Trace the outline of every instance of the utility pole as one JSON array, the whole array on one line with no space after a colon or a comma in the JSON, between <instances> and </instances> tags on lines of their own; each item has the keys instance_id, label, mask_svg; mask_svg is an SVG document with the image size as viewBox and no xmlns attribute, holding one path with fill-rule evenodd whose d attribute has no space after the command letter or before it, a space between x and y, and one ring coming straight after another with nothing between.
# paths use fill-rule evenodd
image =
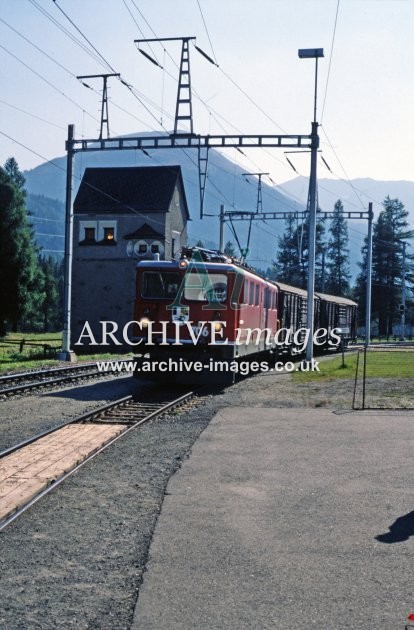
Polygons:
<instances>
[{"instance_id":1,"label":"utility pole","mask_svg":"<svg viewBox=\"0 0 414 630\"><path fill-rule=\"evenodd\" d=\"M406 276L406 245L407 243L403 241L402 244L403 249L402 264L402 296L400 309L401 311L401 333L400 340L405 342L405 319L406 297L406 282L405 284Z\"/></svg>"},{"instance_id":2,"label":"utility pole","mask_svg":"<svg viewBox=\"0 0 414 630\"><path fill-rule=\"evenodd\" d=\"M219 244L219 250L220 252L224 252L224 225L225 217L224 204L221 204L220 209L220 216L219 214L220 220L220 225Z\"/></svg>"},{"instance_id":3,"label":"utility pole","mask_svg":"<svg viewBox=\"0 0 414 630\"><path fill-rule=\"evenodd\" d=\"M309 336L306 351L306 359L309 363L313 357L314 312L315 265L316 235L316 213L317 205L316 201L317 189L317 157L319 145L318 124L316 120L317 108L318 59L324 56L323 48L317 48L313 49L299 49L298 54L299 58L315 58L314 114L311 129L311 160L309 190L309 235L308 258L307 307L307 328L309 332Z\"/></svg>"},{"instance_id":4,"label":"utility pole","mask_svg":"<svg viewBox=\"0 0 414 630\"><path fill-rule=\"evenodd\" d=\"M189 42L197 38L192 36L190 37L179 37L157 38L137 39L133 42L138 45L138 50L155 65L159 65L155 60L150 57L147 53L139 48L140 44L147 43L173 41L182 41L181 59L179 71L178 86L176 104L174 128L174 135L181 134L188 134L188 131L183 132L178 130L179 121L187 121L190 128L190 135L193 135L192 100L191 80L190 69L190 59ZM200 51L210 62L216 65L214 61L201 51Z\"/></svg>"},{"instance_id":5,"label":"utility pole","mask_svg":"<svg viewBox=\"0 0 414 630\"><path fill-rule=\"evenodd\" d=\"M59 359L70 361L72 356L70 351L71 341L71 296L72 274L73 238L73 209L72 204L73 182L74 141L74 124L68 125L68 136L66 144L67 156L66 200L65 231L65 258L64 281L64 325L62 343L62 352Z\"/></svg>"},{"instance_id":6,"label":"utility pole","mask_svg":"<svg viewBox=\"0 0 414 630\"><path fill-rule=\"evenodd\" d=\"M373 231L373 206L372 202L369 202L368 219L368 231L367 254L367 267L366 290L366 309L365 332L365 347L370 346L371 332L371 298L372 276L372 253Z\"/></svg>"},{"instance_id":7,"label":"utility pole","mask_svg":"<svg viewBox=\"0 0 414 630\"><path fill-rule=\"evenodd\" d=\"M255 173L242 173L242 176L246 177L251 176L258 176L257 198L256 209L256 214L263 211L262 202L262 176L267 176L271 175L268 173L262 172L259 172Z\"/></svg>"},{"instance_id":8,"label":"utility pole","mask_svg":"<svg viewBox=\"0 0 414 630\"><path fill-rule=\"evenodd\" d=\"M101 78L103 79L102 104L101 109L100 135L99 136L100 141L103 137L103 127L106 123L107 138L109 138L109 120L108 109L107 86L107 79L110 77L120 77L120 73L111 73L109 74L105 74L87 75L77 76L76 78L80 80L84 86L90 89L90 86L82 81L82 79Z\"/></svg>"},{"instance_id":9,"label":"utility pole","mask_svg":"<svg viewBox=\"0 0 414 630\"><path fill-rule=\"evenodd\" d=\"M321 278L321 283L322 287L321 288L322 293L326 292L325 291L325 249L323 249L322 254L322 259Z\"/></svg>"},{"instance_id":10,"label":"utility pole","mask_svg":"<svg viewBox=\"0 0 414 630\"><path fill-rule=\"evenodd\" d=\"M308 362L312 361L313 355L314 312L315 266L316 234L316 197L317 175L317 151L319 146L318 123L314 121L312 122L311 147L311 161L309 191L309 228L308 267L307 294L307 328L309 332L309 337L306 350L306 359Z\"/></svg>"},{"instance_id":11,"label":"utility pole","mask_svg":"<svg viewBox=\"0 0 414 630\"><path fill-rule=\"evenodd\" d=\"M182 48L180 66L179 79L176 104L175 119L174 134L179 133L178 128L178 121L180 120L189 122L190 128L190 133L193 134L192 103L191 81L190 68L189 43L190 39L196 39L194 38L182 38Z\"/></svg>"}]
</instances>

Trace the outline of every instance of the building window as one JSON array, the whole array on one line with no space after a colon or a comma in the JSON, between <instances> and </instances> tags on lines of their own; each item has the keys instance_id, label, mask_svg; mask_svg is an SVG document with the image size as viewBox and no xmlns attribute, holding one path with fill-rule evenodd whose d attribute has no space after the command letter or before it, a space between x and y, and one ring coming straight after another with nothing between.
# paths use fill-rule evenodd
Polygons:
<instances>
[{"instance_id":1,"label":"building window","mask_svg":"<svg viewBox=\"0 0 414 630\"><path fill-rule=\"evenodd\" d=\"M138 253L140 254L144 254L146 253L148 248L146 244L140 244L138 249Z\"/></svg>"},{"instance_id":2,"label":"building window","mask_svg":"<svg viewBox=\"0 0 414 630\"><path fill-rule=\"evenodd\" d=\"M107 220L98 221L98 225L97 238L100 244L107 245L115 245L117 238L117 221Z\"/></svg>"},{"instance_id":3,"label":"building window","mask_svg":"<svg viewBox=\"0 0 414 630\"><path fill-rule=\"evenodd\" d=\"M104 237L103 239L104 241L113 242L115 238L115 234L114 227L104 227L103 229L104 233Z\"/></svg>"},{"instance_id":4,"label":"building window","mask_svg":"<svg viewBox=\"0 0 414 630\"><path fill-rule=\"evenodd\" d=\"M96 232L94 227L85 227L84 230L84 241L89 243L93 243L96 242Z\"/></svg>"},{"instance_id":5,"label":"building window","mask_svg":"<svg viewBox=\"0 0 414 630\"><path fill-rule=\"evenodd\" d=\"M158 244L152 244L151 247L151 251L153 254L160 253L160 249Z\"/></svg>"}]
</instances>

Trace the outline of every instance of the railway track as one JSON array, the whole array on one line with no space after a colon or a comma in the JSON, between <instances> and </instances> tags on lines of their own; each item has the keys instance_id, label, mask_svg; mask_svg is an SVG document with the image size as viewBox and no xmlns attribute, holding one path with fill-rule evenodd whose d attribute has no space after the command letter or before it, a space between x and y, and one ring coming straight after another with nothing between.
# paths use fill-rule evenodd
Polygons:
<instances>
[{"instance_id":1,"label":"railway track","mask_svg":"<svg viewBox=\"0 0 414 630\"><path fill-rule=\"evenodd\" d=\"M56 368L45 369L4 375L0 377L0 396L9 396L34 390L39 388L50 387L79 379L90 378L95 378L99 376L114 376L126 374L125 372L111 372L113 371L102 372L98 370L96 362L92 363L80 364ZM128 359L123 360L109 361L106 363L126 363Z\"/></svg>"},{"instance_id":2,"label":"railway track","mask_svg":"<svg viewBox=\"0 0 414 630\"><path fill-rule=\"evenodd\" d=\"M158 401L142 402L135 400L133 396L128 396L105 405L26 440L0 453L0 532L2 530L46 494L53 490L69 476L119 439L146 422L174 408L181 407L190 401L195 395L196 391L190 391L179 397L168 396Z\"/></svg>"}]
</instances>

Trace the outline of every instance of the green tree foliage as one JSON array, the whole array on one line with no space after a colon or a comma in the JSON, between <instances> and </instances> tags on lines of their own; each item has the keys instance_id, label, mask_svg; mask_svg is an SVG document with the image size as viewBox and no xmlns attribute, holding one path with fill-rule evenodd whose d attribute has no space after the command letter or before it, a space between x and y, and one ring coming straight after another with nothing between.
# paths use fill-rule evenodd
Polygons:
<instances>
[{"instance_id":1,"label":"green tree foliage","mask_svg":"<svg viewBox=\"0 0 414 630\"><path fill-rule=\"evenodd\" d=\"M25 203L24 177L19 171L17 162L11 157L0 171L0 335L4 335L6 331L6 322L10 323L13 330L17 330L18 323L31 308L38 295L39 289L38 284L40 279L38 271L37 257L31 227L28 222Z\"/></svg>"},{"instance_id":2,"label":"green tree foliage","mask_svg":"<svg viewBox=\"0 0 414 630\"><path fill-rule=\"evenodd\" d=\"M308 233L309 225L307 220L299 225L294 214L287 216L285 223L285 232L278 240L278 250L276 260L274 263L274 270L277 280L302 288L306 288L307 284L308 256ZM324 225L322 221L317 221L316 230L316 250L315 254L316 261L315 288L321 291L322 281L322 268L323 240L325 229Z\"/></svg>"},{"instance_id":3,"label":"green tree foliage","mask_svg":"<svg viewBox=\"0 0 414 630\"><path fill-rule=\"evenodd\" d=\"M300 250L300 234L298 230L297 221L293 213L285 219L285 230L282 236L278 237L278 248L276 260L274 264L275 275L278 280L294 286L302 286L302 270Z\"/></svg>"},{"instance_id":4,"label":"green tree foliage","mask_svg":"<svg viewBox=\"0 0 414 630\"><path fill-rule=\"evenodd\" d=\"M330 223L329 230L329 238L326 253L326 280L325 285L327 293L345 296L350 294L350 279L351 277L349 263L348 236L348 229L347 222L343 214L343 203L339 200L335 203L334 210L334 215Z\"/></svg>"},{"instance_id":5,"label":"green tree foliage","mask_svg":"<svg viewBox=\"0 0 414 630\"><path fill-rule=\"evenodd\" d=\"M378 334L385 336L392 336L392 325L400 320L399 305L401 301L401 286L403 273L402 242L414 238L414 232L408 229L408 212L400 200L392 199L388 196L383 203L383 208L373 226L372 277L372 321L378 321ZM365 306L367 261L367 238L362 250L361 272L358 277L355 293L360 306L361 319L364 320ZM412 261L407 256L405 268L406 277L413 273L414 269Z\"/></svg>"},{"instance_id":6,"label":"green tree foliage","mask_svg":"<svg viewBox=\"0 0 414 630\"><path fill-rule=\"evenodd\" d=\"M52 256L46 257L41 257L39 262L44 276L43 293L43 298L41 306L41 311L43 319L43 329L45 332L62 328L62 306L60 296L61 286L62 266Z\"/></svg>"}]
</instances>

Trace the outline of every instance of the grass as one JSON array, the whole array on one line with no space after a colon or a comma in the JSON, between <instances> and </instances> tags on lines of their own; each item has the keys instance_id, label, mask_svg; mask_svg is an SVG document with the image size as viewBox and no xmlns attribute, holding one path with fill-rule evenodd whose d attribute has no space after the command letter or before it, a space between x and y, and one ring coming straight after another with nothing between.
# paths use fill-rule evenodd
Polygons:
<instances>
[{"instance_id":1,"label":"grass","mask_svg":"<svg viewBox=\"0 0 414 630\"><path fill-rule=\"evenodd\" d=\"M49 365L54 362L54 356L57 349L61 347L62 341L62 334L58 332L50 333L10 333L5 337L0 340L0 370L10 369L17 366L25 369L33 366L27 364L37 363L40 359L43 364Z\"/></svg>"},{"instance_id":2,"label":"grass","mask_svg":"<svg viewBox=\"0 0 414 630\"><path fill-rule=\"evenodd\" d=\"M377 351L373 350L367 352L366 371L367 378L414 378L414 350L400 351ZM357 353L345 354L345 367L342 367L342 357L341 355L321 360L319 364L320 372L292 372L293 380L300 382L308 382L316 380L321 380L350 379L355 378L356 365L357 361ZM360 353L358 374L362 378L363 370L363 353Z\"/></svg>"},{"instance_id":3,"label":"grass","mask_svg":"<svg viewBox=\"0 0 414 630\"><path fill-rule=\"evenodd\" d=\"M60 363L56 358L45 358L44 351L44 345L50 346L48 351L53 355L62 347L62 332L52 332L50 333L10 333L4 338L0 338L0 371L22 371L56 365ZM119 355L106 353L102 354L80 355L77 361L84 361L105 360L119 358ZM23 347L20 343L24 341Z\"/></svg>"}]
</instances>

